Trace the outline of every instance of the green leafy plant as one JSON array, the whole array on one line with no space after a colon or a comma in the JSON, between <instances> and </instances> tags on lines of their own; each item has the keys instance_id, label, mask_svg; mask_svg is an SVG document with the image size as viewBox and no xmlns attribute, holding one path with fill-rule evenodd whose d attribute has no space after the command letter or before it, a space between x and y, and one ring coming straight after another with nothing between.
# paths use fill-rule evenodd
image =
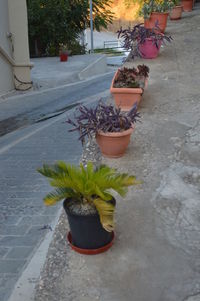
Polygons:
<instances>
[{"instance_id":1,"label":"green leafy plant","mask_svg":"<svg viewBox=\"0 0 200 301\"><path fill-rule=\"evenodd\" d=\"M62 53L67 53L68 55L68 48L66 44L60 43L59 48L60 55Z\"/></svg>"},{"instance_id":2,"label":"green leafy plant","mask_svg":"<svg viewBox=\"0 0 200 301\"><path fill-rule=\"evenodd\" d=\"M179 0L171 0L172 6L173 7L181 5L181 1Z\"/></svg>"},{"instance_id":3,"label":"green leafy plant","mask_svg":"<svg viewBox=\"0 0 200 301\"><path fill-rule=\"evenodd\" d=\"M170 0L160 0L162 1L156 0L147 0L146 2L145 0L139 11L139 15L142 16L144 16L144 19L149 19L150 16L152 12L157 12L161 13L163 12L167 12L174 6Z\"/></svg>"},{"instance_id":4,"label":"green leafy plant","mask_svg":"<svg viewBox=\"0 0 200 301\"><path fill-rule=\"evenodd\" d=\"M54 191L46 195L44 199L44 202L47 206L56 204L59 201L65 199L72 199L77 202L85 202L90 204L95 207L100 217L100 220L103 228L109 232L113 230L114 226L114 215L115 205L113 201L113 195L111 189L123 197L126 195L128 186L139 184L140 182L136 180L135 176L130 176L125 173L119 173L114 169L107 166L103 165L95 169L90 161L85 168L81 163L79 167L68 164L62 161L59 161L52 166L44 164L43 167L38 169L38 172L49 179L50 185L56 188Z\"/></svg>"},{"instance_id":5,"label":"green leafy plant","mask_svg":"<svg viewBox=\"0 0 200 301\"><path fill-rule=\"evenodd\" d=\"M46 54L50 45L55 47L55 54L59 54L59 44L61 43L69 45L70 42L76 42L82 32L86 28L87 28L90 22L90 9L88 0L27 0L28 19L29 31L29 42L31 55L41 56ZM110 9L111 1L109 0L93 0L93 6L94 20L93 24L95 29L99 31L102 27L106 28L108 24L112 22L113 14ZM79 49L75 43L76 51ZM69 47L69 48L73 53L73 49ZM51 50L51 55L52 54L52 47Z\"/></svg>"},{"instance_id":6,"label":"green leafy plant","mask_svg":"<svg viewBox=\"0 0 200 301\"><path fill-rule=\"evenodd\" d=\"M130 7L131 4L137 4L139 8L138 7L138 12L139 16L144 16L144 19L149 19L150 16L152 12L167 12L174 6L171 0L124 0L125 3L127 7ZM174 0L177 1L179 0Z\"/></svg>"}]
</instances>

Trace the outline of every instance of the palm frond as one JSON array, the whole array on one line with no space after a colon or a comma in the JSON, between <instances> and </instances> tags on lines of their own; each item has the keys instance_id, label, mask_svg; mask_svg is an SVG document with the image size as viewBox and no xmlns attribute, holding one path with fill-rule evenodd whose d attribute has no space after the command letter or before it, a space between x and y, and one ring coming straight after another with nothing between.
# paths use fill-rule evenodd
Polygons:
<instances>
[{"instance_id":1,"label":"palm frond","mask_svg":"<svg viewBox=\"0 0 200 301\"><path fill-rule=\"evenodd\" d=\"M113 231L114 227L114 213L115 207L113 203L104 201L102 199L98 198L97 198L93 200L93 201L97 210L99 214L101 223L104 229L109 232Z\"/></svg>"},{"instance_id":2,"label":"palm frond","mask_svg":"<svg viewBox=\"0 0 200 301\"><path fill-rule=\"evenodd\" d=\"M72 191L74 190L68 189L58 188L48 194L44 197L44 202L46 206L51 206L56 204L57 202L66 198L76 198L77 200L77 195Z\"/></svg>"}]
</instances>

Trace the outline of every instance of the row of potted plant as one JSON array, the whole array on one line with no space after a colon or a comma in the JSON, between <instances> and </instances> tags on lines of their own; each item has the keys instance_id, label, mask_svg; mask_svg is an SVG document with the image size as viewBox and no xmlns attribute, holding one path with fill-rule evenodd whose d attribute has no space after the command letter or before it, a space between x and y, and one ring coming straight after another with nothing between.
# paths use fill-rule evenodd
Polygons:
<instances>
[{"instance_id":1,"label":"row of potted plant","mask_svg":"<svg viewBox=\"0 0 200 301\"><path fill-rule=\"evenodd\" d=\"M140 183L136 178L125 173L119 173L114 169L104 165L97 167L90 162L85 166L82 164L78 167L74 165L67 164L63 161L59 161L52 165L43 164L43 167L38 169L39 173L48 178L50 185L56 189L44 197L44 203L48 206L54 205L64 199L63 206L67 215L70 229L68 233L67 238L73 250L83 254L92 255L101 253L107 250L112 246L114 238L114 214L116 205L116 201L113 195L113 190L123 197L126 195L128 186L135 185ZM122 111L120 107L104 103L100 100L96 107L87 107L83 105L78 107L75 112L73 118L68 118L66 122L73 127L68 131L78 131L79 135L79 140L84 144L86 140L95 138L103 155L107 157L116 158L121 157L124 153L130 141L130 137L135 127L135 123L140 120L140 114L137 110L137 102L128 112ZM135 75L143 87L149 71L147 66L138 66L137 70L133 68L134 78L133 82L135 83ZM131 88L135 85L128 75L128 84ZM119 79L115 83L120 87L124 85ZM125 70L126 75L129 71Z\"/></svg>"},{"instance_id":2,"label":"row of potted plant","mask_svg":"<svg viewBox=\"0 0 200 301\"><path fill-rule=\"evenodd\" d=\"M193 0L160 0L162 1L154 0L148 0L146 1L141 1L140 4L139 15L144 17L144 27L152 29L155 25L155 21L156 23L157 21L162 33L163 32L164 34L167 23L167 20L170 13L170 19L173 20L177 20L181 18L182 14L182 10L186 12L192 11L193 5Z\"/></svg>"},{"instance_id":3,"label":"row of potted plant","mask_svg":"<svg viewBox=\"0 0 200 301\"><path fill-rule=\"evenodd\" d=\"M48 165L44 164L43 167L38 169L39 173L48 178L50 185L56 189L44 197L44 203L48 206L54 205L59 201L64 200L63 205L68 219L70 230L68 233L67 238L73 250L82 254L92 255L104 252L112 246L114 238L114 214L116 205L116 201L113 195L113 190L123 197L126 195L128 186L139 184L135 177L124 173L119 173L114 169L104 165L97 167L90 162L85 166L82 164L78 167L74 165L67 164L63 161L59 161L52 165ZM78 107L74 114L74 118L68 118L67 123L73 127L68 131L78 131L79 135L79 139L82 143L86 143L86 140L95 137L102 153L105 157L117 158L123 155L130 141L130 137L135 127L135 123L140 120L140 114L137 110L137 103L127 112L121 110L121 108L99 101L96 107L89 107L83 106ZM141 81L143 86L149 70L140 65L137 69L133 69L134 75L138 76L138 81ZM116 84L121 86L121 81L117 80ZM132 86L131 80L127 82Z\"/></svg>"},{"instance_id":4,"label":"row of potted plant","mask_svg":"<svg viewBox=\"0 0 200 301\"><path fill-rule=\"evenodd\" d=\"M85 167L82 163L78 167L60 161L52 165L44 165L38 170L41 174L49 179L51 185L56 189L44 198L45 205L53 205L64 199L63 205L68 218L70 230L67 237L72 249L83 254L97 254L105 251L109 249L113 243L114 237L114 215L116 204L113 191L117 192L120 196L125 196L127 191L128 186L139 184L135 177L127 174L119 173L114 169L104 165L96 167L89 161ZM73 119L66 120L72 127L71 131L78 131L80 140L84 143L86 139L95 137L98 144L103 155L108 157L115 158L121 157L124 153L129 143L131 135L135 127L135 123L140 120L140 114L137 110L138 105L147 83L149 72L149 68L144 65L139 65L135 68L124 68L118 69L113 78L110 91L113 95L115 102L115 106L103 103L101 100L96 107L92 108L81 106L77 109ZM142 9L143 15L148 14L150 17L149 21L144 24L138 24L132 29L119 30L118 35L122 37L124 42L124 48L130 51L130 57L139 56L145 58L154 58L157 56L162 43L167 42L171 42L172 37L164 34L164 27L160 30L162 23L158 17L152 21L153 25L149 25L156 9L161 13L166 13L165 10L169 10L169 2L165 0L163 5L156 4L151 0L144 5ZM178 4L177 0L173 0L174 5Z\"/></svg>"},{"instance_id":5,"label":"row of potted plant","mask_svg":"<svg viewBox=\"0 0 200 301\"><path fill-rule=\"evenodd\" d=\"M55 205L58 201L64 200L63 205L68 218L70 229L67 237L72 249L80 253L87 254L97 254L105 251L111 247L114 237L114 214L116 203L111 190L118 192L121 196L125 196L128 186L138 184L134 176L130 176L126 174L120 174L115 170L107 166L101 166L97 168L89 161L86 167L70 165L60 161L52 165L45 165L37 171L49 179L50 183L56 190L48 194L44 199L45 205ZM106 104L101 101L93 108L89 108L85 106L78 107L72 119L68 118L67 123L73 127L69 131L78 131L81 142L85 143L87 139L91 139L95 137L98 144L103 155L107 157L116 158L123 156L129 144L131 135L134 130L136 121L140 121L140 114L137 110L142 95L147 84L147 80L149 75L149 68L144 65L139 65L135 68L122 68L117 70L111 84L111 91L115 100L115 105ZM139 25L135 27L135 31L134 40L138 41L141 37L140 45L144 41L143 31L144 29L146 34L151 31ZM140 49L137 53L132 52L132 56L142 54ZM122 32L125 40L128 33ZM161 36L157 33L156 36L159 41ZM128 42L131 44L130 37Z\"/></svg>"}]
</instances>

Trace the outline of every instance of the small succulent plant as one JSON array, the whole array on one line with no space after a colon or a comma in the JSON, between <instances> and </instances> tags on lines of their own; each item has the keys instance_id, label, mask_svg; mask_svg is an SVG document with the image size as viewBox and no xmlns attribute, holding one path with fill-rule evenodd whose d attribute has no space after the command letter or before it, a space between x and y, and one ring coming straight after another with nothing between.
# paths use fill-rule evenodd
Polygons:
<instances>
[{"instance_id":1,"label":"small succulent plant","mask_svg":"<svg viewBox=\"0 0 200 301\"><path fill-rule=\"evenodd\" d=\"M134 105L129 112L124 112L119 108L117 108L112 105L106 105L101 100L95 108L88 108L84 106L77 107L78 113L77 115L75 111L74 120L70 119L66 120L67 123L74 127L68 131L78 131L80 135L79 139L84 142L86 137L91 137L96 134L100 131L107 132L118 132L126 130L132 127L133 124L140 119L140 114L137 110L137 105Z\"/></svg>"},{"instance_id":2,"label":"small succulent plant","mask_svg":"<svg viewBox=\"0 0 200 301\"><path fill-rule=\"evenodd\" d=\"M68 49L67 45L66 45L62 43L59 44L59 49L61 54L64 53L68 53Z\"/></svg>"},{"instance_id":3,"label":"small succulent plant","mask_svg":"<svg viewBox=\"0 0 200 301\"><path fill-rule=\"evenodd\" d=\"M144 76L142 77L147 78L149 75L149 71L150 71L149 67L143 64L144 65L138 65L137 67L138 71L138 75L139 77Z\"/></svg>"},{"instance_id":4,"label":"small succulent plant","mask_svg":"<svg viewBox=\"0 0 200 301\"><path fill-rule=\"evenodd\" d=\"M144 88L145 80L148 77L149 73L149 67L145 65L138 65L137 68L129 68L123 67L125 68L118 69L118 73L117 77L114 82L113 87L116 88L124 88L122 87L131 88Z\"/></svg>"}]
</instances>

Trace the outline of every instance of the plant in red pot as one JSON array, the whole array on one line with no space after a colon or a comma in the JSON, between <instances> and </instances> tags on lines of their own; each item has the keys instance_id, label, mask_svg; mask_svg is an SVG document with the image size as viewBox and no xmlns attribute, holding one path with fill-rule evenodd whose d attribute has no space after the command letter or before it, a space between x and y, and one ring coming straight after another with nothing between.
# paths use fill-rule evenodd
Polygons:
<instances>
[{"instance_id":1,"label":"plant in red pot","mask_svg":"<svg viewBox=\"0 0 200 301\"><path fill-rule=\"evenodd\" d=\"M145 65L138 65L137 68L128 68L124 67L117 70L113 78L111 85L110 91L114 98L115 103L117 107L119 107L124 111L128 111L132 108L135 103L138 106L145 88L147 84L147 80L149 73L149 69L150 68Z\"/></svg>"},{"instance_id":2,"label":"plant in red pot","mask_svg":"<svg viewBox=\"0 0 200 301\"><path fill-rule=\"evenodd\" d=\"M183 7L181 4L181 1L179 0L172 0L173 6L171 9L170 14L170 19L173 20L177 20L181 19L182 15Z\"/></svg>"},{"instance_id":3,"label":"plant in red pot","mask_svg":"<svg viewBox=\"0 0 200 301\"><path fill-rule=\"evenodd\" d=\"M155 27L155 23L157 23L162 33L163 32L164 34L167 24L167 20L169 13L170 10L173 6L172 2L168 0L146 0L148 1L144 1L140 8L139 15L144 17L144 26L147 28L152 29Z\"/></svg>"},{"instance_id":4,"label":"plant in red pot","mask_svg":"<svg viewBox=\"0 0 200 301\"><path fill-rule=\"evenodd\" d=\"M124 29L121 28L118 32L118 37L122 37L123 41L123 46L126 50L130 51L130 57L134 59L135 55L146 59L152 59L157 57L161 46L163 44L166 42L170 42L172 41L172 37L164 34L160 32L160 30L157 24L156 23L154 29L149 29L144 26L143 23L141 23L136 25L132 28Z\"/></svg>"},{"instance_id":5,"label":"plant in red pot","mask_svg":"<svg viewBox=\"0 0 200 301\"><path fill-rule=\"evenodd\" d=\"M183 10L184 12L188 12L192 11L193 7L193 0L181 0L181 5L183 6Z\"/></svg>"},{"instance_id":6,"label":"plant in red pot","mask_svg":"<svg viewBox=\"0 0 200 301\"><path fill-rule=\"evenodd\" d=\"M101 100L95 108L88 108L84 106L80 106L77 110L78 110L78 115L75 112L74 119L68 119L67 122L74 127L69 131L78 131L80 135L79 139L84 143L86 138L91 138L95 135L97 143L99 145L101 152L105 157L116 158L123 156L129 144L131 135L135 127L135 123L140 117L140 113L137 112L137 107L135 104L129 112L124 112L119 108L117 108L112 105L106 105Z\"/></svg>"},{"instance_id":7,"label":"plant in red pot","mask_svg":"<svg viewBox=\"0 0 200 301\"><path fill-rule=\"evenodd\" d=\"M68 218L70 230L67 237L72 249L80 253L90 255L101 253L109 249L112 245L114 237L114 215L116 202L113 196L113 190L123 197L126 195L128 186L135 185L139 183L134 176L130 176L127 174L119 173L114 169L104 165L102 165L96 169L90 161L85 168L82 164L78 166L67 164L63 161L59 161L53 165L48 165L44 164L42 168L38 169L39 173L48 178L50 183L55 189L54 191L46 195L44 199L45 204L48 206L57 204L59 201L64 200L63 205Z\"/></svg>"},{"instance_id":8,"label":"plant in red pot","mask_svg":"<svg viewBox=\"0 0 200 301\"><path fill-rule=\"evenodd\" d=\"M60 49L59 54L61 63L62 62L66 62L68 59L68 52L67 45L61 44L60 45Z\"/></svg>"}]
</instances>

